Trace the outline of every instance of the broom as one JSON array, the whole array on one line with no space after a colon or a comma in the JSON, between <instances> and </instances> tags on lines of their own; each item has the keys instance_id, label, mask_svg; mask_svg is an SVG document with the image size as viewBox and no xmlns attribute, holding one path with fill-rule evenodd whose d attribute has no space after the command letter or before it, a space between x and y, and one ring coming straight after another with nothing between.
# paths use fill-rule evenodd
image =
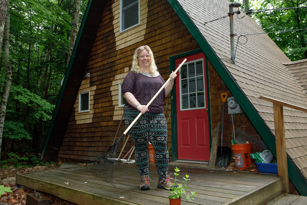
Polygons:
<instances>
[{"instance_id":1,"label":"broom","mask_svg":"<svg viewBox=\"0 0 307 205\"><path fill-rule=\"evenodd\" d=\"M90 162L89 163L84 165L85 170L92 173L93 174L97 177L101 179L105 182L110 184L114 186L113 181L113 173L115 162L110 160L110 158L112 158L113 153L116 152L116 148L119 143L123 137L124 137L139 118L140 118L142 114L141 111L138 115L128 127L120 137L108 150L101 154L101 155L97 156L95 160ZM147 107L151 106L150 105L160 93L167 84L171 79L170 77L164 84L157 92L154 97L150 100L146 106ZM184 59L183 61L178 67L175 71L175 73L178 72L181 67L186 61L188 59Z\"/></svg>"}]
</instances>

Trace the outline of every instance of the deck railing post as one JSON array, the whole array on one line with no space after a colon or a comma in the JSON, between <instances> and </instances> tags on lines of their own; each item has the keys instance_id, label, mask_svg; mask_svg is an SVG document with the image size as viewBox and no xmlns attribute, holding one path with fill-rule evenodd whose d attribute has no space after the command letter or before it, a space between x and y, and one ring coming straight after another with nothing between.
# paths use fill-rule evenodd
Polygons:
<instances>
[{"instance_id":1,"label":"deck railing post","mask_svg":"<svg viewBox=\"0 0 307 205\"><path fill-rule=\"evenodd\" d=\"M289 193L289 180L288 175L287 156L286 148L285 135L284 119L283 110L283 106L284 106L297 110L305 112L307 112L307 108L301 106L295 105L291 103L265 96L260 96L259 98L273 103L273 109L274 119L275 131L276 151L278 174L282 179L283 189L284 193Z\"/></svg>"},{"instance_id":2,"label":"deck railing post","mask_svg":"<svg viewBox=\"0 0 307 205\"><path fill-rule=\"evenodd\" d=\"M278 103L273 103L274 120L275 128L276 148L277 162L278 174L282 179L283 189L284 193L289 193L289 181L288 174L287 157L286 146L285 137L284 120L283 109L283 105L277 104Z\"/></svg>"}]
</instances>

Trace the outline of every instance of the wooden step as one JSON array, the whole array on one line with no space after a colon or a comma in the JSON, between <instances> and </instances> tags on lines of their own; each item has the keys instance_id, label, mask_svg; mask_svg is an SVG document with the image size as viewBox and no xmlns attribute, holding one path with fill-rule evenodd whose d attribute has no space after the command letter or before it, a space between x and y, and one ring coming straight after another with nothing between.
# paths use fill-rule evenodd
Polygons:
<instances>
[{"instance_id":1,"label":"wooden step","mask_svg":"<svg viewBox=\"0 0 307 205\"><path fill-rule=\"evenodd\" d=\"M235 198L230 202L225 203L224 205L228 204L235 205L244 205L248 204L251 205L255 205L264 204L272 200L281 195L283 191L281 178L278 178L274 180L257 188L257 190L253 190L242 195L236 198Z\"/></svg>"},{"instance_id":2,"label":"wooden step","mask_svg":"<svg viewBox=\"0 0 307 205\"><path fill-rule=\"evenodd\" d=\"M278 197L272 200L265 205L268 205L300 205L306 205L307 203L307 197L298 195L286 194L288 195L281 195Z\"/></svg>"}]
</instances>

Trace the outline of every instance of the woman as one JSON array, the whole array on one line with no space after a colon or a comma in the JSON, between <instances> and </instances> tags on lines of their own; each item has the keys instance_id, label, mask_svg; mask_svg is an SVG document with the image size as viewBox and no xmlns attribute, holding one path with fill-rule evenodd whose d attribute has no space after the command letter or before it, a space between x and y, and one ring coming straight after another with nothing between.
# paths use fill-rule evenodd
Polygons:
<instances>
[{"instance_id":1,"label":"woman","mask_svg":"<svg viewBox=\"0 0 307 205\"><path fill-rule=\"evenodd\" d=\"M164 100L171 90L173 86L175 78L178 76L173 71L170 77L171 79L164 89L156 98L149 107L146 107L147 104L162 86L165 82L159 73L156 66L152 52L148 45L137 48L134 54L131 71L127 75L124 80L122 86L122 93L126 101L124 109L125 124L127 128L141 111L142 115L130 130L129 133L135 145L135 154L136 164L141 177L140 190L149 190L150 188L148 149L148 140L149 138L155 151L155 161L159 177L158 188L169 189L172 185L172 181L168 174L168 167L169 157L167 147L167 125L163 111Z\"/></svg>"}]
</instances>

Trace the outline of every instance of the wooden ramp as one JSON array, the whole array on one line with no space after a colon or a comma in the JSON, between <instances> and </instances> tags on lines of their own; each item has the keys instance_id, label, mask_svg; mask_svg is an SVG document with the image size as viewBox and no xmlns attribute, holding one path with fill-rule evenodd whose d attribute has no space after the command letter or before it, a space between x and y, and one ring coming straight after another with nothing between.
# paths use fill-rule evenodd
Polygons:
<instances>
[{"instance_id":1,"label":"wooden ramp","mask_svg":"<svg viewBox=\"0 0 307 205\"><path fill-rule=\"evenodd\" d=\"M150 165L151 190L147 191L143 191L139 190L139 184L140 178L135 164L127 164L117 163L114 172L114 179L115 187L104 183L91 174L84 171L82 168L76 167L61 169L56 169L16 175L17 184L21 185L43 192L53 195L76 204L144 204L148 205L165 204L169 204L168 195L169 191L157 188L158 177L155 165ZM176 166L180 168L179 180L186 174L190 175L189 190L197 192L196 200L187 202L182 200L182 204L207 204L211 205L232 204L263 204L270 201L282 194L282 186L281 179L275 175L258 174L239 172L235 172L219 171L207 169L205 165L183 164L171 164L169 169L171 174Z\"/></svg>"}]
</instances>

